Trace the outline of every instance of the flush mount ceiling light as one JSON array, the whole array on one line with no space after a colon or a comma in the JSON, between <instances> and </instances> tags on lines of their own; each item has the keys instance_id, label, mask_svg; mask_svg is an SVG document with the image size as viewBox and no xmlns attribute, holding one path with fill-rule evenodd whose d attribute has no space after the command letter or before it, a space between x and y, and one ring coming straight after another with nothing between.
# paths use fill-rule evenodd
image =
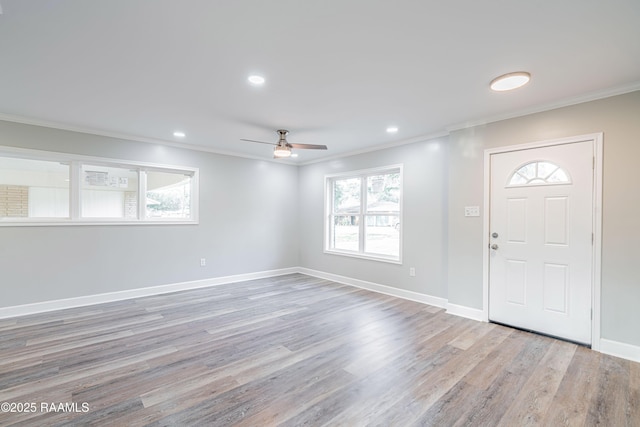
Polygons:
<instances>
[{"instance_id":1,"label":"flush mount ceiling light","mask_svg":"<svg viewBox=\"0 0 640 427\"><path fill-rule=\"evenodd\" d=\"M391 127L387 127L386 132L389 133L394 133L398 132L398 127L394 126L389 126Z\"/></svg>"},{"instance_id":2,"label":"flush mount ceiling light","mask_svg":"<svg viewBox=\"0 0 640 427\"><path fill-rule=\"evenodd\" d=\"M513 72L498 77L493 80L490 85L490 88L495 91L506 91L515 89L523 86L529 82L531 77L530 73L526 72Z\"/></svg>"},{"instance_id":3,"label":"flush mount ceiling light","mask_svg":"<svg viewBox=\"0 0 640 427\"><path fill-rule=\"evenodd\" d=\"M253 85L260 85L264 84L265 80L265 78L261 76L257 75L252 75L248 77L248 81Z\"/></svg>"},{"instance_id":4,"label":"flush mount ceiling light","mask_svg":"<svg viewBox=\"0 0 640 427\"><path fill-rule=\"evenodd\" d=\"M184 132L180 131L175 131L173 134L174 137L181 138L183 138L187 135Z\"/></svg>"}]
</instances>

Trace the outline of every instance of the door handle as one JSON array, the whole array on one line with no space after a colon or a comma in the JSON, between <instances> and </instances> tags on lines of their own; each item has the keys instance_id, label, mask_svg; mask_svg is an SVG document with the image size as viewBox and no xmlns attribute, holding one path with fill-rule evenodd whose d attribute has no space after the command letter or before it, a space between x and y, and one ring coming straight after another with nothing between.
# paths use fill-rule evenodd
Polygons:
<instances>
[{"instance_id":1,"label":"door handle","mask_svg":"<svg viewBox=\"0 0 640 427\"><path fill-rule=\"evenodd\" d=\"M493 244L489 247L493 250L496 250L500 247L496 244Z\"/></svg>"}]
</instances>

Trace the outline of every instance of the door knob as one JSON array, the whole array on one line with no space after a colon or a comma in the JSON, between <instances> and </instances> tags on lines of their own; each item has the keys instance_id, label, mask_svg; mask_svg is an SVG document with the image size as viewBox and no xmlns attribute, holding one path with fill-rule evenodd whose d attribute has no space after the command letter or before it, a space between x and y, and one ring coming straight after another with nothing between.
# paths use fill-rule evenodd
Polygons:
<instances>
[{"instance_id":1,"label":"door knob","mask_svg":"<svg viewBox=\"0 0 640 427\"><path fill-rule=\"evenodd\" d=\"M500 247L497 244L493 244L490 246L492 250L496 250Z\"/></svg>"}]
</instances>

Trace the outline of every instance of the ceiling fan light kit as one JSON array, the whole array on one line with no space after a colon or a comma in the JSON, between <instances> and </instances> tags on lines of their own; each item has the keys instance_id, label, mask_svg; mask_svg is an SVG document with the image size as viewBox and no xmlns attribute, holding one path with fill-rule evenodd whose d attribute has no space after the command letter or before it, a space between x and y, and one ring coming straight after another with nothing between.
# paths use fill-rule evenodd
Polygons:
<instances>
[{"instance_id":1,"label":"ceiling fan light kit","mask_svg":"<svg viewBox=\"0 0 640 427\"><path fill-rule=\"evenodd\" d=\"M290 148L286 146L282 146L278 145L274 148L274 157L277 158L283 158L290 157L292 153Z\"/></svg>"}]
</instances>

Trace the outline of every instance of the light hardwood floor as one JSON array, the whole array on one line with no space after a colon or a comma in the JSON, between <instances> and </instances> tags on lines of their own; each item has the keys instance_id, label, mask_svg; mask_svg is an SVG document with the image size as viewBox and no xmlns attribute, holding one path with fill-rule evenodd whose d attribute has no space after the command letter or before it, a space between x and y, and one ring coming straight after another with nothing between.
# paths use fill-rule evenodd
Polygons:
<instances>
[{"instance_id":1,"label":"light hardwood floor","mask_svg":"<svg viewBox=\"0 0 640 427\"><path fill-rule=\"evenodd\" d=\"M0 425L201 426L365 426L495 426L539 425L544 426L640 426L640 364L596 353L584 347L496 325L473 321L446 314L444 310L302 275L297 274L17 318L0 320L0 402L37 404L35 413L0 413ZM76 412L42 412L41 403L77 403Z\"/></svg>"}]
</instances>

